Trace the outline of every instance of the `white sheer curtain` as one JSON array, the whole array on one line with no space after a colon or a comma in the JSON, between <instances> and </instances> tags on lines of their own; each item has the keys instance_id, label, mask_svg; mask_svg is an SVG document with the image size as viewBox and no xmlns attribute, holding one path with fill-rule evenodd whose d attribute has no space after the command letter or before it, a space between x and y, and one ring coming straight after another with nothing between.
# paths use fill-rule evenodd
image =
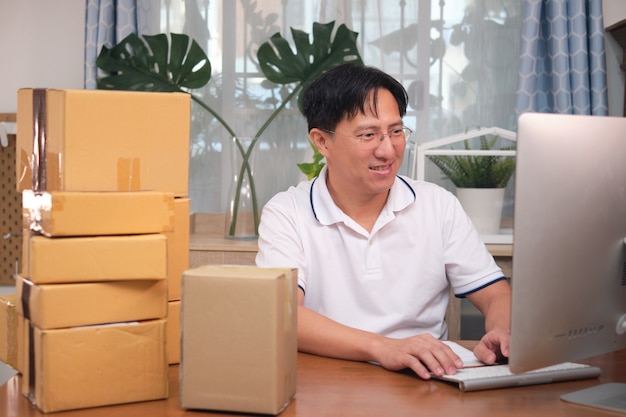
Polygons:
<instances>
[{"instance_id":1,"label":"white sheer curtain","mask_svg":"<svg viewBox=\"0 0 626 417\"><path fill-rule=\"evenodd\" d=\"M378 67L392 74L402 82L410 93L411 106L405 119L405 124L415 130L414 141L425 141L477 127L496 126L514 130L520 30L520 2L516 0L188 0L161 0L161 5L145 0L138 0L138 13L150 24L141 29L141 34L168 32L186 33L198 41L210 58L213 70L212 80L202 92L205 100L219 112L241 137L253 135L289 91L289 86L267 85L256 64L256 52L259 46L277 31L292 44L291 27L311 33L313 22L344 24L359 34L357 41L365 64ZM257 144L254 169L260 206L273 195L305 178L295 164L310 160L311 152L307 140L306 123L293 102L271 125ZM231 179L227 146L229 139L226 131L199 106L193 109L190 185L193 212L224 212ZM407 151L405 166L410 156Z\"/></svg>"}]
</instances>

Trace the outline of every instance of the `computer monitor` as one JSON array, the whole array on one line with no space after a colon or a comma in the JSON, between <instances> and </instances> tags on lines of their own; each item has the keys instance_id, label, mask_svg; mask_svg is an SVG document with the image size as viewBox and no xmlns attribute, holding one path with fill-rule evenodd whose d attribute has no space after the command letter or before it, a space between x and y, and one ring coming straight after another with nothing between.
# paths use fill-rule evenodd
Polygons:
<instances>
[{"instance_id":1,"label":"computer monitor","mask_svg":"<svg viewBox=\"0 0 626 417\"><path fill-rule=\"evenodd\" d=\"M626 348L626 118L593 116L525 113L518 120L518 130L515 183L514 234L512 269L512 292L511 341L509 365L512 372L521 372L558 363L578 360L600 354Z\"/></svg>"}]
</instances>

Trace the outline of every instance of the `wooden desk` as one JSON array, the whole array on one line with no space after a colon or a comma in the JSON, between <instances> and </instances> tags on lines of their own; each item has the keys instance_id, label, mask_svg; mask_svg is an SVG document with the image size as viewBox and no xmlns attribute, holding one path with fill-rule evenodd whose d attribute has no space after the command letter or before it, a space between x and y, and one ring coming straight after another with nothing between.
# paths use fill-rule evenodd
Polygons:
<instances>
[{"instance_id":1,"label":"wooden desk","mask_svg":"<svg viewBox=\"0 0 626 417\"><path fill-rule=\"evenodd\" d=\"M626 382L626 349L618 352L599 356L582 361L602 368L602 377L595 379L466 393L460 392L457 387L440 381L423 381L412 375L387 371L377 366L365 363L337 360L300 353L298 357L297 396L280 416L285 417L366 416L379 417L454 416L475 417L559 416L568 417L617 415L609 412L566 403L560 400L560 395L606 382ZM178 366L173 364L170 368L170 397L166 400L152 401L50 414L55 417L96 417L145 416L149 417L194 416L234 416L238 414L191 411L180 409L178 402ZM20 376L15 376L0 388L0 417L43 416L20 393Z\"/></svg>"}]
</instances>

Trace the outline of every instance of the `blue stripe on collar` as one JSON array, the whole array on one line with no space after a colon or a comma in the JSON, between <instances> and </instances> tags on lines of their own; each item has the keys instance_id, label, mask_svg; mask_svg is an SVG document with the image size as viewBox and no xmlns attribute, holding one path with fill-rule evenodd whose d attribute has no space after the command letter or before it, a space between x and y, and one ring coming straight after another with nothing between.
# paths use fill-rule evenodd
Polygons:
<instances>
[{"instance_id":1,"label":"blue stripe on collar","mask_svg":"<svg viewBox=\"0 0 626 417\"><path fill-rule=\"evenodd\" d=\"M416 201L416 193L415 191L406 180L399 176L396 176L396 178L397 178L403 182L409 189L413 195L414 201Z\"/></svg>"},{"instance_id":2,"label":"blue stripe on collar","mask_svg":"<svg viewBox=\"0 0 626 417\"><path fill-rule=\"evenodd\" d=\"M319 221L315 208L313 200L313 192L315 184L319 177L316 177L312 182L310 190L310 197L309 195L311 208L315 219L319 222ZM415 191L407 181L401 177L397 175L396 178L397 178L409 189L413 196L414 201L416 201L416 193Z\"/></svg>"}]
</instances>

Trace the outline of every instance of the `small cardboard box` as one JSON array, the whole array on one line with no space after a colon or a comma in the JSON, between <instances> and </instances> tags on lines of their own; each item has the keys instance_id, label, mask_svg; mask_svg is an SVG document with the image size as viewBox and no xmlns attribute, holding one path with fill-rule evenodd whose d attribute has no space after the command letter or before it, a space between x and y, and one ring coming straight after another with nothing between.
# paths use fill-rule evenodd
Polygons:
<instances>
[{"instance_id":1,"label":"small cardboard box","mask_svg":"<svg viewBox=\"0 0 626 417\"><path fill-rule=\"evenodd\" d=\"M51 412L168 398L168 370L165 345L165 319L152 321L46 330L30 325L29 332L27 371L22 374L22 391L41 412Z\"/></svg>"},{"instance_id":2,"label":"small cardboard box","mask_svg":"<svg viewBox=\"0 0 626 417\"><path fill-rule=\"evenodd\" d=\"M173 231L174 225L174 196L170 193L148 191L128 192L45 192L37 193L27 190L23 192L22 207L23 228L51 237L60 236L93 236L161 233Z\"/></svg>"},{"instance_id":3,"label":"small cardboard box","mask_svg":"<svg viewBox=\"0 0 626 417\"><path fill-rule=\"evenodd\" d=\"M278 414L286 407L295 394L297 349L296 332L296 301L297 273L295 269L260 268L249 266L226 266L208 265L186 271L183 275L181 309L181 327L182 333L180 403L183 408L266 414Z\"/></svg>"},{"instance_id":4,"label":"small cardboard box","mask_svg":"<svg viewBox=\"0 0 626 417\"><path fill-rule=\"evenodd\" d=\"M53 191L126 191L153 190L173 193L177 196L188 196L190 111L190 95L182 93L89 90L69 90L24 88L19 90L17 96L17 129L16 170L18 190Z\"/></svg>"},{"instance_id":5,"label":"small cardboard box","mask_svg":"<svg viewBox=\"0 0 626 417\"><path fill-rule=\"evenodd\" d=\"M168 311L166 328L167 342L168 364L176 364L180 363L181 339L181 328L180 324L181 306L181 301L179 300L168 302Z\"/></svg>"},{"instance_id":6,"label":"small cardboard box","mask_svg":"<svg viewBox=\"0 0 626 417\"><path fill-rule=\"evenodd\" d=\"M59 328L166 318L167 314L167 284L165 280L147 280L117 281L94 283L85 283L38 285L18 275L16 286L18 300L17 313L30 320L32 324L43 330Z\"/></svg>"},{"instance_id":7,"label":"small cardboard box","mask_svg":"<svg viewBox=\"0 0 626 417\"><path fill-rule=\"evenodd\" d=\"M175 214L174 225L174 231L165 233L167 240L167 264L168 296L170 301L180 300L181 296L181 287L182 274L189 268L190 232L190 199L186 198L175 198L174 203L174 210Z\"/></svg>"},{"instance_id":8,"label":"small cardboard box","mask_svg":"<svg viewBox=\"0 0 626 417\"><path fill-rule=\"evenodd\" d=\"M16 306L15 302L16 298L15 294L6 295L0 296L0 360L15 369L18 369L17 361L18 349L17 345L18 337L18 324Z\"/></svg>"},{"instance_id":9,"label":"small cardboard box","mask_svg":"<svg viewBox=\"0 0 626 417\"><path fill-rule=\"evenodd\" d=\"M167 272L167 240L164 234L153 234L114 236L74 237L50 237L28 234L24 241L22 275L37 284L80 282L94 282L124 280L146 280L165 279Z\"/></svg>"}]
</instances>

